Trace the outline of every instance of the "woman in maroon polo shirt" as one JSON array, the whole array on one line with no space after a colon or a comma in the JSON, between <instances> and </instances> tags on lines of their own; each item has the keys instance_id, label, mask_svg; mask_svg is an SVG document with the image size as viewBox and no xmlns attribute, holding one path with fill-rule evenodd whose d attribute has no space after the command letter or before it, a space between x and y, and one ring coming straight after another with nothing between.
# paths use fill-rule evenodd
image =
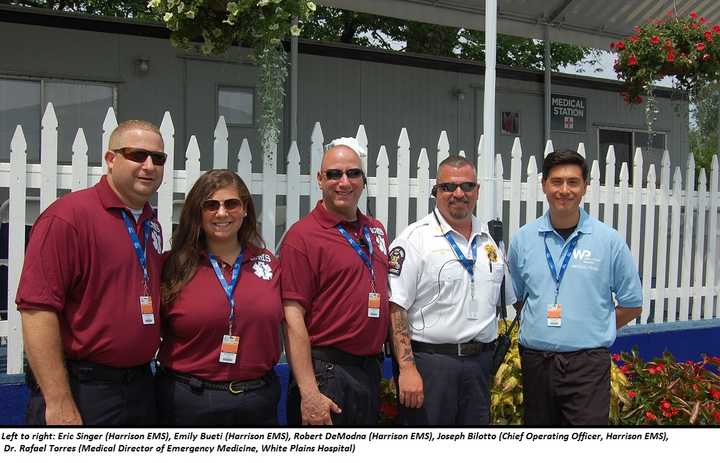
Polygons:
<instances>
[{"instance_id":1,"label":"woman in maroon polo shirt","mask_svg":"<svg viewBox=\"0 0 720 463\"><path fill-rule=\"evenodd\" d=\"M160 422L166 425L187 426L268 426L277 424L277 405L280 395L279 383L272 369L280 355L279 330L283 315L280 293L280 269L276 258L266 249L258 232L255 210L248 188L238 175L228 170L211 170L200 177L188 194L162 273L162 341L159 352L158 402Z\"/></svg>"}]
</instances>

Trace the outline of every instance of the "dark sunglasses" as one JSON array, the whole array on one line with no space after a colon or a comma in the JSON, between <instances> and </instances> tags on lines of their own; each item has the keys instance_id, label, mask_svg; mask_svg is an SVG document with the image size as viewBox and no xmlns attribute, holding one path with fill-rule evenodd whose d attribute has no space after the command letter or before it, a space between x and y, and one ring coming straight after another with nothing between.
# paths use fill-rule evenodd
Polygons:
<instances>
[{"instance_id":1,"label":"dark sunglasses","mask_svg":"<svg viewBox=\"0 0 720 463\"><path fill-rule=\"evenodd\" d=\"M324 173L325 177L329 180L340 180L344 174L349 179L355 179L363 177L363 170L360 168L352 168L345 171L338 169L327 169Z\"/></svg>"},{"instance_id":2,"label":"dark sunglasses","mask_svg":"<svg viewBox=\"0 0 720 463\"><path fill-rule=\"evenodd\" d=\"M217 212L222 205L226 211L231 212L236 210L242 206L242 200L238 198L231 198L223 201L212 199L205 200L202 204L202 210L210 212Z\"/></svg>"},{"instance_id":3,"label":"dark sunglasses","mask_svg":"<svg viewBox=\"0 0 720 463\"><path fill-rule=\"evenodd\" d=\"M472 191L479 185L475 182L464 182L460 183L449 182L445 183L440 183L435 186L443 192L448 192L450 193L455 191L459 186L462 191L467 193Z\"/></svg>"},{"instance_id":4,"label":"dark sunglasses","mask_svg":"<svg viewBox=\"0 0 720 463\"><path fill-rule=\"evenodd\" d=\"M127 147L110 150L121 155L131 161L138 163L144 163L148 156L152 158L153 165L160 166L164 165L167 159L167 155L162 152L158 152L135 148Z\"/></svg>"}]
</instances>

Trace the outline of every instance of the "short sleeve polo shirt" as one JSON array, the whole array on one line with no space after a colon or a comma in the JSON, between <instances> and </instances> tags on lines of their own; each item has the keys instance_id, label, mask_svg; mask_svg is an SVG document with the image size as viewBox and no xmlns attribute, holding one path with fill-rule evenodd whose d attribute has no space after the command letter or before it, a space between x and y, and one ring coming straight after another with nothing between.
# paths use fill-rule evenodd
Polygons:
<instances>
[{"instance_id":1,"label":"short sleeve polo shirt","mask_svg":"<svg viewBox=\"0 0 720 463\"><path fill-rule=\"evenodd\" d=\"M484 226L477 218L473 218L472 233L469 240L453 229L437 210L407 228L391 243L389 277L392 302L407 310L412 340L436 344L447 343L462 343L471 341L492 342L497 336L496 307L499 301L501 286L506 267L502 251L492 239ZM477 240L477 256L473 268L473 279L458 259L444 234L450 232L463 255L472 260L471 242ZM509 281L506 286L506 304L512 304L516 300Z\"/></svg>"},{"instance_id":2,"label":"short sleeve polo shirt","mask_svg":"<svg viewBox=\"0 0 720 463\"><path fill-rule=\"evenodd\" d=\"M539 350L562 352L609 346L614 342L616 335L614 295L618 305L625 307L640 307L642 303L642 289L637 269L625 240L613 229L592 217L580 208L580 218L577 228L566 241L552 228L549 212L537 220L521 228L512 239L509 251L509 265L518 298L525 299L521 322L519 343L526 347ZM561 305L561 326L548 326L547 308L554 303L556 283L551 274L545 252L545 243L558 269L569 243L578 234L578 240L559 288L558 301Z\"/></svg>"},{"instance_id":3,"label":"short sleeve polo shirt","mask_svg":"<svg viewBox=\"0 0 720 463\"><path fill-rule=\"evenodd\" d=\"M344 225L358 242L364 240L362 230L367 225L372 241L372 261L374 273L374 289L370 272L361 258L335 227L344 223L327 211L320 200L312 212L289 229L280 247L279 256L282 266L282 299L298 302L305 310L305 321L312 346L331 346L355 355L373 355L380 352L388 331L389 319L387 273L387 237L384 227L380 222L359 212L357 222ZM369 317L368 302L370 292L380 293L380 312L378 317ZM363 245L363 250L367 253L369 248Z\"/></svg>"},{"instance_id":4,"label":"short sleeve polo shirt","mask_svg":"<svg viewBox=\"0 0 720 463\"><path fill-rule=\"evenodd\" d=\"M48 207L37 219L32 229L16 298L18 310L35 309L58 312L64 354L67 358L85 360L115 367L130 367L148 362L153 358L159 344L160 322L159 315L162 236L160 226L150 205L146 203L138 221L116 195L104 175L94 187L64 195ZM155 324L143 324L139 298L145 294L143 272L120 211L125 209L146 252L149 278L148 293L152 298ZM147 220L150 228L148 243L144 241L143 225Z\"/></svg>"},{"instance_id":5,"label":"short sleeve polo shirt","mask_svg":"<svg viewBox=\"0 0 720 463\"><path fill-rule=\"evenodd\" d=\"M163 337L158 358L164 367L211 381L236 381L256 379L267 373L279 361L280 351L279 335L283 314L280 292L280 264L269 251L249 246L244 257L237 285L233 294L235 305L232 334L239 337L239 345L235 364L220 363L219 358L223 336L228 334L230 313L230 305L208 257L204 255L193 278L188 282L171 305L163 310ZM232 263L219 262L226 280L230 281L232 277Z\"/></svg>"}]
</instances>

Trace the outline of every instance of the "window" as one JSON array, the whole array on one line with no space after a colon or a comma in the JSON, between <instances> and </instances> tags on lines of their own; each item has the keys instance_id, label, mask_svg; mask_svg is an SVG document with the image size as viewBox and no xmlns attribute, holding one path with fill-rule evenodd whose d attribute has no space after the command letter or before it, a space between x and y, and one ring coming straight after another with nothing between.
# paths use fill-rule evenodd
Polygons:
<instances>
[{"instance_id":1,"label":"window","mask_svg":"<svg viewBox=\"0 0 720 463\"><path fill-rule=\"evenodd\" d=\"M102 125L108 108L115 105L116 90L113 85L78 81L64 81L41 79L36 80L6 79L0 78L0 144L0 160L8 162L10 154L10 141L17 125L21 125L28 146L27 150L29 162L39 162L41 119L48 102L53 103L58 123L58 163L63 164L71 164L72 146L79 128L83 128L88 146L89 164L94 165L101 165L102 159Z\"/></svg>"},{"instance_id":2,"label":"window","mask_svg":"<svg viewBox=\"0 0 720 463\"><path fill-rule=\"evenodd\" d=\"M656 164L657 170L663 152L667 145L667 134L658 132L653 133L652 139L648 145L648 132L623 129L598 129L600 180L601 184L605 185L605 164L607 152L610 145L614 146L615 156L615 184L619 186L621 166L623 162L627 163L629 185L633 185L633 159L636 148L641 148L643 154L644 166L643 170L646 174L648 164Z\"/></svg>"},{"instance_id":3,"label":"window","mask_svg":"<svg viewBox=\"0 0 720 463\"><path fill-rule=\"evenodd\" d=\"M228 87L218 87L218 110L219 116L224 116L227 125L232 125L250 127L254 125L254 88Z\"/></svg>"}]
</instances>

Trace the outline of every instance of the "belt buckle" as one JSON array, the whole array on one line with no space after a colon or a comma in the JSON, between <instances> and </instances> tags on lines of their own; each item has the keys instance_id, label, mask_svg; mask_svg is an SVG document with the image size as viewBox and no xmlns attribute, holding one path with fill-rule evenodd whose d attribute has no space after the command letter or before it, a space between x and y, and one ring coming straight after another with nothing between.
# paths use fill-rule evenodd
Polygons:
<instances>
[{"instance_id":1,"label":"belt buckle","mask_svg":"<svg viewBox=\"0 0 720 463\"><path fill-rule=\"evenodd\" d=\"M235 383L243 383L243 381L231 381L228 385L228 389L230 393L237 395L246 392L245 388L241 386L236 391L235 387Z\"/></svg>"}]
</instances>

